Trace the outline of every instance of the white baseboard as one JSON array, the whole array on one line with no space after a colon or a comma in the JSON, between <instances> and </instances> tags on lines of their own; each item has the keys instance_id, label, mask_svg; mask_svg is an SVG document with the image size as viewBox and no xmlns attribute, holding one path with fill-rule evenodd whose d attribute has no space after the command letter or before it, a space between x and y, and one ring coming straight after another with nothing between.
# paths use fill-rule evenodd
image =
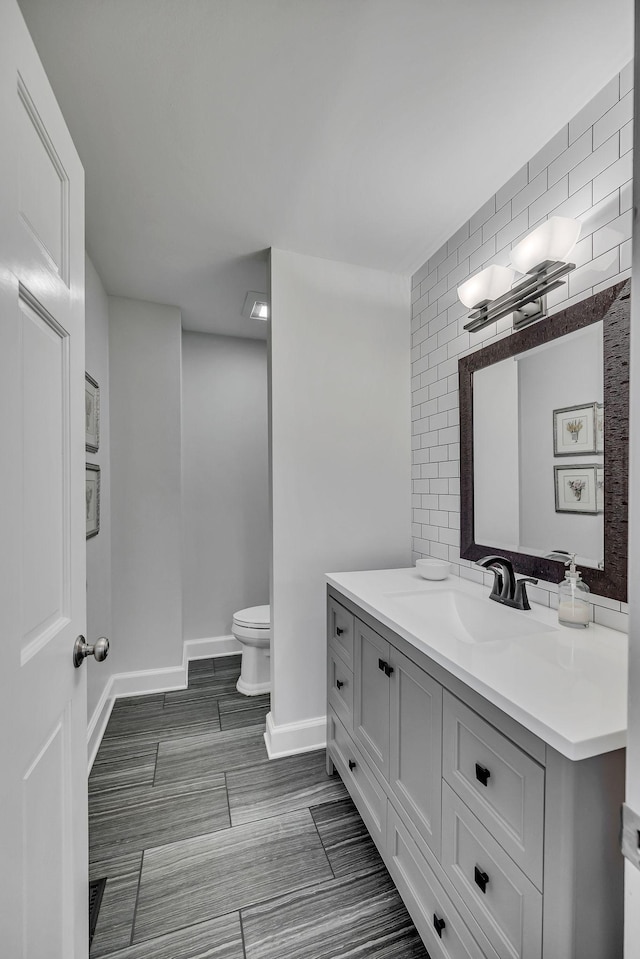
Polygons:
<instances>
[{"instance_id":1,"label":"white baseboard","mask_svg":"<svg viewBox=\"0 0 640 959\"><path fill-rule=\"evenodd\" d=\"M315 750L326 746L326 716L316 717L296 723L275 725L271 711L266 716L266 729L264 737L269 759L273 759L304 752Z\"/></svg>"},{"instance_id":2,"label":"white baseboard","mask_svg":"<svg viewBox=\"0 0 640 959\"><path fill-rule=\"evenodd\" d=\"M216 637L186 640L183 645L183 664L195 659L210 658L237 653L241 653L243 647L233 635Z\"/></svg>"},{"instance_id":3,"label":"white baseboard","mask_svg":"<svg viewBox=\"0 0 640 959\"><path fill-rule=\"evenodd\" d=\"M88 724L88 767L90 772L104 734L115 701L118 697L141 695L186 688L188 676L188 663L192 660L227 655L241 652L241 646L233 635L183 641L183 663L179 666L144 670L115 674L110 677L104 689Z\"/></svg>"}]
</instances>

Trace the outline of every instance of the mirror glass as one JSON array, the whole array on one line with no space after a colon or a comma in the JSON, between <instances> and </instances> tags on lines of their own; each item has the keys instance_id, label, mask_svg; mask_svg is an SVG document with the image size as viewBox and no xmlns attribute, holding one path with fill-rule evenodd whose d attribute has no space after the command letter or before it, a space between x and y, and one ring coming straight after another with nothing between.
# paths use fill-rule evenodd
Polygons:
<instances>
[{"instance_id":1,"label":"mirror glass","mask_svg":"<svg viewBox=\"0 0 640 959\"><path fill-rule=\"evenodd\" d=\"M581 566L604 569L604 422L603 325L602 320L473 372L474 540L478 543L489 543L503 550L562 561L564 554L576 553Z\"/></svg>"}]
</instances>

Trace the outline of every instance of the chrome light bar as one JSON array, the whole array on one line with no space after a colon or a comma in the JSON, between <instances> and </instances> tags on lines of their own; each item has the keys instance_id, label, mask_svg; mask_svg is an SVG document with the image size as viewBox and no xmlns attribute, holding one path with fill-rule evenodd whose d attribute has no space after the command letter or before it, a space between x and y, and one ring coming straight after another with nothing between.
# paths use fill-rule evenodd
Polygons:
<instances>
[{"instance_id":1,"label":"chrome light bar","mask_svg":"<svg viewBox=\"0 0 640 959\"><path fill-rule=\"evenodd\" d=\"M494 300L479 304L475 310L469 314L469 321L464 327L465 331L476 332L487 325L512 313L514 314L513 327L517 329L542 317L545 311L542 298L547 293L565 284L559 279L575 268L575 264L558 261L547 261L537 266L535 272L528 275L508 292Z\"/></svg>"}]
</instances>

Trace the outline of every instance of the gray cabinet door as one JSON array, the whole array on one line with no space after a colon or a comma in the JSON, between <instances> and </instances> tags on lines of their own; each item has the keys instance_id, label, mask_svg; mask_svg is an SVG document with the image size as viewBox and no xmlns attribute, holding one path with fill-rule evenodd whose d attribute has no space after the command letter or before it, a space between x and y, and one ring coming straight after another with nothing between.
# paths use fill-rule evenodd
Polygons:
<instances>
[{"instance_id":1,"label":"gray cabinet door","mask_svg":"<svg viewBox=\"0 0 640 959\"><path fill-rule=\"evenodd\" d=\"M389 781L398 802L411 819L425 841L438 857L440 853L441 827L441 783L442 687L404 655L393 649L391 661L393 669L390 686L390 770Z\"/></svg>"},{"instance_id":2,"label":"gray cabinet door","mask_svg":"<svg viewBox=\"0 0 640 959\"><path fill-rule=\"evenodd\" d=\"M388 780L389 773L389 691L391 674L389 643L368 627L356 619L354 635L354 736L368 757Z\"/></svg>"}]
</instances>

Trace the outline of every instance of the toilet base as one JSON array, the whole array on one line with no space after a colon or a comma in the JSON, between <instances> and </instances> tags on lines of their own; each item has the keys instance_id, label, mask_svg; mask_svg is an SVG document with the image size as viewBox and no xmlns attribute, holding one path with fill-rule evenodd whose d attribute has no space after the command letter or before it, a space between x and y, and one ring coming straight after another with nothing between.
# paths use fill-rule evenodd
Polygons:
<instances>
[{"instance_id":1,"label":"toilet base","mask_svg":"<svg viewBox=\"0 0 640 959\"><path fill-rule=\"evenodd\" d=\"M270 677L270 652L268 644L259 646L248 645L246 641L242 643L241 673L236 686L238 692L247 696L252 696L269 693L271 688Z\"/></svg>"},{"instance_id":2,"label":"toilet base","mask_svg":"<svg viewBox=\"0 0 640 959\"><path fill-rule=\"evenodd\" d=\"M255 684L251 685L243 683L242 676L237 680L236 688L238 692L246 696L255 696L267 693L270 693L271 686L270 682L259 684Z\"/></svg>"}]
</instances>

